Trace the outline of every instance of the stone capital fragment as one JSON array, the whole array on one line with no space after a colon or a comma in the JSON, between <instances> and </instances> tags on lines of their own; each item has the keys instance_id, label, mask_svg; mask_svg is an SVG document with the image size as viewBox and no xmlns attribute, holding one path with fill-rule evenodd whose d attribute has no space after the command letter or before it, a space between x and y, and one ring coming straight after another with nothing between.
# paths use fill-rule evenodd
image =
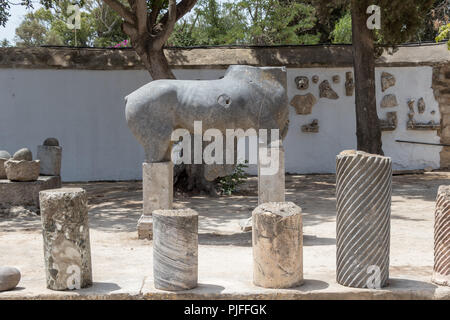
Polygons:
<instances>
[{"instance_id":1,"label":"stone capital fragment","mask_svg":"<svg viewBox=\"0 0 450 320\"><path fill-rule=\"evenodd\" d=\"M396 81L395 77L391 74L386 72L383 72L381 76L381 78L382 92L386 91L389 88L396 85Z\"/></svg>"}]
</instances>

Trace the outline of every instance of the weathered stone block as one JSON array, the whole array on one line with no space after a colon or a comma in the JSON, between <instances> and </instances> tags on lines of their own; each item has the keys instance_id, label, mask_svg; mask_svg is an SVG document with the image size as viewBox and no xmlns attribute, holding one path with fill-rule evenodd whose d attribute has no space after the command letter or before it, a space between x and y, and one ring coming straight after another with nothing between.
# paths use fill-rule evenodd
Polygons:
<instances>
[{"instance_id":1,"label":"weathered stone block","mask_svg":"<svg viewBox=\"0 0 450 320\"><path fill-rule=\"evenodd\" d=\"M39 160L30 161L24 160L16 160L10 159L4 163L4 168L7 178L12 181L20 181L22 182L35 181L39 178L40 164Z\"/></svg>"},{"instance_id":2,"label":"weathered stone block","mask_svg":"<svg viewBox=\"0 0 450 320\"><path fill-rule=\"evenodd\" d=\"M17 268L11 267L0 267L0 292L3 291L13 290L17 286L20 281L21 277L21 273L20 272Z\"/></svg>"},{"instance_id":3,"label":"weathered stone block","mask_svg":"<svg viewBox=\"0 0 450 320\"><path fill-rule=\"evenodd\" d=\"M255 285L267 288L289 288L298 286L303 283L303 240L301 208L290 202L269 202L258 206L252 213L253 227L252 239L253 247L253 281Z\"/></svg>"},{"instance_id":4,"label":"weathered stone block","mask_svg":"<svg viewBox=\"0 0 450 320\"><path fill-rule=\"evenodd\" d=\"M61 187L61 181L60 177L50 176L39 176L36 181L28 182L14 182L4 179L0 179L0 203L3 204L13 206L32 206L39 207L39 192L43 190L59 188Z\"/></svg>"},{"instance_id":5,"label":"weathered stone block","mask_svg":"<svg viewBox=\"0 0 450 320\"><path fill-rule=\"evenodd\" d=\"M258 205L267 202L285 202L285 154L283 146L281 144L279 148L259 147L258 176ZM278 157L272 157L271 152L278 152ZM275 161L270 162L265 159L265 154L270 160L271 158Z\"/></svg>"},{"instance_id":6,"label":"weathered stone block","mask_svg":"<svg viewBox=\"0 0 450 320\"><path fill-rule=\"evenodd\" d=\"M439 186L436 203L434 233L434 265L432 281L437 284L445 286L450 286L450 186Z\"/></svg>"},{"instance_id":7,"label":"weathered stone block","mask_svg":"<svg viewBox=\"0 0 450 320\"><path fill-rule=\"evenodd\" d=\"M8 151L0 150L0 179L7 179L6 174L4 166L4 163L10 159L11 157L11 155L7 152Z\"/></svg>"},{"instance_id":8,"label":"weathered stone block","mask_svg":"<svg viewBox=\"0 0 450 320\"><path fill-rule=\"evenodd\" d=\"M153 256L154 284L157 289L172 291L187 290L197 287L198 277L198 213L191 209L179 209L177 210L155 210L153 213L153 232L154 236L153 249Z\"/></svg>"},{"instance_id":9,"label":"weathered stone block","mask_svg":"<svg viewBox=\"0 0 450 320\"><path fill-rule=\"evenodd\" d=\"M337 261L337 282L342 285L352 287L378 289L387 285L389 278L390 217L391 207L392 177L392 163L390 158L358 151L351 150L343 152L337 156L336 177L337 217L336 225L337 231L336 235Z\"/></svg>"},{"instance_id":10,"label":"weathered stone block","mask_svg":"<svg viewBox=\"0 0 450 320\"><path fill-rule=\"evenodd\" d=\"M86 191L80 188L62 188L43 191L40 194L41 217L43 228L45 266L46 270L47 288L54 290L70 290L88 287L92 285L92 271L89 232L88 219L88 208Z\"/></svg>"},{"instance_id":11,"label":"weathered stone block","mask_svg":"<svg viewBox=\"0 0 450 320\"><path fill-rule=\"evenodd\" d=\"M151 215L154 210L161 209L171 209L173 202L173 163L169 161L167 162L147 163L143 163L143 215Z\"/></svg>"},{"instance_id":12,"label":"weathered stone block","mask_svg":"<svg viewBox=\"0 0 450 320\"><path fill-rule=\"evenodd\" d=\"M40 161L40 174L42 175L59 176L60 174L61 168L62 148L58 146L50 146L42 145L37 147L37 157Z\"/></svg>"},{"instance_id":13,"label":"weathered stone block","mask_svg":"<svg viewBox=\"0 0 450 320\"><path fill-rule=\"evenodd\" d=\"M5 179L7 178L5 169L4 167L4 163L9 160L7 159L0 158L0 179Z\"/></svg>"},{"instance_id":14,"label":"weathered stone block","mask_svg":"<svg viewBox=\"0 0 450 320\"><path fill-rule=\"evenodd\" d=\"M27 148L23 148L19 150L13 155L13 160L17 160L17 161L21 160L28 161L32 161L32 152Z\"/></svg>"},{"instance_id":15,"label":"weathered stone block","mask_svg":"<svg viewBox=\"0 0 450 320\"><path fill-rule=\"evenodd\" d=\"M149 240L153 239L153 217L150 215L142 215L138 221L138 239L149 239Z\"/></svg>"},{"instance_id":16,"label":"weathered stone block","mask_svg":"<svg viewBox=\"0 0 450 320\"><path fill-rule=\"evenodd\" d=\"M173 163L169 161L167 162L147 163L143 163L143 214L139 220L137 226L139 239L152 239L152 222L151 215L154 210L163 209L172 209L173 199ZM151 218L146 218L147 216Z\"/></svg>"}]
</instances>

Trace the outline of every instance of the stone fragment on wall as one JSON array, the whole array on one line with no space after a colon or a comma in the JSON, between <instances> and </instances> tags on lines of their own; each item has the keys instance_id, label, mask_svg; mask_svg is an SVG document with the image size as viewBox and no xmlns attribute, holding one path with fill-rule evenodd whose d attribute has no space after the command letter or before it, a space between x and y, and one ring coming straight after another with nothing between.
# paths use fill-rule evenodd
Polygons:
<instances>
[{"instance_id":1,"label":"stone fragment on wall","mask_svg":"<svg viewBox=\"0 0 450 320\"><path fill-rule=\"evenodd\" d=\"M389 108L398 106L398 104L397 99L395 94L389 94L384 96L381 102L381 107L384 108Z\"/></svg>"},{"instance_id":2,"label":"stone fragment on wall","mask_svg":"<svg viewBox=\"0 0 450 320\"><path fill-rule=\"evenodd\" d=\"M413 114L415 113L414 109L415 99L410 99L407 104L408 104L409 112Z\"/></svg>"},{"instance_id":3,"label":"stone fragment on wall","mask_svg":"<svg viewBox=\"0 0 450 320\"><path fill-rule=\"evenodd\" d=\"M413 120L409 120L407 124L407 129L410 130L439 130L441 129L441 125L438 123L436 123L432 120L427 123L423 122L417 122Z\"/></svg>"},{"instance_id":4,"label":"stone fragment on wall","mask_svg":"<svg viewBox=\"0 0 450 320\"><path fill-rule=\"evenodd\" d=\"M389 88L396 85L396 81L395 77L391 74L386 72L383 72L381 76L381 78L382 92L386 91Z\"/></svg>"},{"instance_id":5,"label":"stone fragment on wall","mask_svg":"<svg viewBox=\"0 0 450 320\"><path fill-rule=\"evenodd\" d=\"M386 119L381 119L380 122L380 126L382 131L392 131L396 130L398 123L397 113L395 112L387 112L386 117Z\"/></svg>"},{"instance_id":6,"label":"stone fragment on wall","mask_svg":"<svg viewBox=\"0 0 450 320\"><path fill-rule=\"evenodd\" d=\"M320 98L326 98L335 100L339 98L338 94L332 89L330 83L329 84L328 80L325 80L319 85L319 89L320 95L319 93Z\"/></svg>"},{"instance_id":7,"label":"stone fragment on wall","mask_svg":"<svg viewBox=\"0 0 450 320\"><path fill-rule=\"evenodd\" d=\"M340 83L340 76L338 75L334 75L332 78L333 83L337 83L336 84Z\"/></svg>"},{"instance_id":8,"label":"stone fragment on wall","mask_svg":"<svg viewBox=\"0 0 450 320\"><path fill-rule=\"evenodd\" d=\"M313 106L315 105L317 101L316 97L313 94L309 93L305 95L298 95L294 96L290 103L290 105L294 107L296 109L296 113L300 115L304 115L311 114Z\"/></svg>"},{"instance_id":9,"label":"stone fragment on wall","mask_svg":"<svg viewBox=\"0 0 450 320\"><path fill-rule=\"evenodd\" d=\"M318 75L314 75L312 78L312 82L316 84L319 82L319 76Z\"/></svg>"},{"instance_id":10,"label":"stone fragment on wall","mask_svg":"<svg viewBox=\"0 0 450 320\"><path fill-rule=\"evenodd\" d=\"M309 133L318 133L319 131L319 124L317 119L314 119L310 124L304 125L301 128L302 132Z\"/></svg>"},{"instance_id":11,"label":"stone fragment on wall","mask_svg":"<svg viewBox=\"0 0 450 320\"><path fill-rule=\"evenodd\" d=\"M346 83L345 81L346 96L353 96L353 94L355 86L353 77L353 73L351 72L346 72Z\"/></svg>"},{"instance_id":12,"label":"stone fragment on wall","mask_svg":"<svg viewBox=\"0 0 450 320\"><path fill-rule=\"evenodd\" d=\"M295 78L295 82L298 89L301 90L305 90L309 88L309 81L308 77L304 76L299 76Z\"/></svg>"},{"instance_id":13,"label":"stone fragment on wall","mask_svg":"<svg viewBox=\"0 0 450 320\"><path fill-rule=\"evenodd\" d=\"M418 111L421 115L422 114L425 112L426 106L425 102L423 98L420 98L418 101Z\"/></svg>"}]
</instances>

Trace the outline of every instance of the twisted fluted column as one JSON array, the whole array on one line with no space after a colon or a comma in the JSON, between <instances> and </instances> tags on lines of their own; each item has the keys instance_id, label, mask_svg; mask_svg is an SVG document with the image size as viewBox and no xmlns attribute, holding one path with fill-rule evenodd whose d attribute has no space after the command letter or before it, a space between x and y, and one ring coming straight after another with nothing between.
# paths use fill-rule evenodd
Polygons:
<instances>
[{"instance_id":1,"label":"twisted fluted column","mask_svg":"<svg viewBox=\"0 0 450 320\"><path fill-rule=\"evenodd\" d=\"M345 286L361 288L379 288L387 285L389 277L390 218L392 185L392 164L390 158L352 150L343 152L337 156L336 177L337 217L337 232L336 236L337 244L337 282Z\"/></svg>"},{"instance_id":2,"label":"twisted fluted column","mask_svg":"<svg viewBox=\"0 0 450 320\"><path fill-rule=\"evenodd\" d=\"M434 234L434 264L433 277L432 281L437 284L446 286L450 286L450 186L439 186L436 204Z\"/></svg>"}]
</instances>

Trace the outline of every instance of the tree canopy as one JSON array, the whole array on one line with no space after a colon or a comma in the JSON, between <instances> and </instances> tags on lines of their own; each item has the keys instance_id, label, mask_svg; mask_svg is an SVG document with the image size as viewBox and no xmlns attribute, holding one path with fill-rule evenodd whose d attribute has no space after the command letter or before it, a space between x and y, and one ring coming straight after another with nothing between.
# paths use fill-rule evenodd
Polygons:
<instances>
[{"instance_id":1,"label":"tree canopy","mask_svg":"<svg viewBox=\"0 0 450 320\"><path fill-rule=\"evenodd\" d=\"M350 0L334 0L330 1L312 0L199 0L193 10L176 22L167 44L173 46L248 44L259 45L338 43L351 43L351 25ZM44 7L28 13L16 31L16 45L27 46L49 45L86 46L110 47L130 38L121 30L122 17L103 0L63 0L59 1L49 0L39 0ZM450 0L408 0L402 1L374 0L369 3L378 5L382 10L382 28L375 34L378 43L396 44L408 41L433 41L438 34L440 40L448 38L447 28ZM67 6L76 3L82 7L82 21L80 30L75 31L67 28L64 22L68 19ZM147 0L147 9L159 6L157 21L167 14L169 0ZM0 0L0 25L4 25L8 18L11 5L10 0ZM32 8L32 0L23 0L22 5ZM130 1L117 1L125 7L129 7ZM2 40L1 45L6 46L11 44Z\"/></svg>"}]
</instances>

